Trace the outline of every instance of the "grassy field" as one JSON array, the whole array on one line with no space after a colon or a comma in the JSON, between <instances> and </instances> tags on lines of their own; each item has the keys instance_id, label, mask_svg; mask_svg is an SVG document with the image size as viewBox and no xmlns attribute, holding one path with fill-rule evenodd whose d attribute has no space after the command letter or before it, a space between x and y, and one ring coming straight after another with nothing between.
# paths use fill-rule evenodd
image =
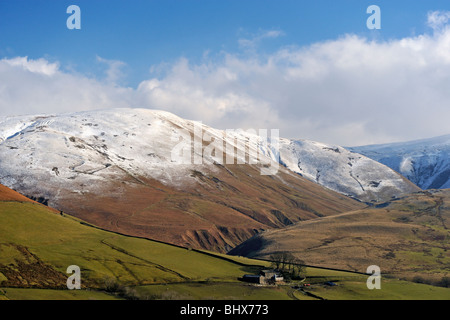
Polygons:
<instances>
[{"instance_id":1,"label":"grassy field","mask_svg":"<svg viewBox=\"0 0 450 320\"><path fill-rule=\"evenodd\" d=\"M337 282L337 286L317 285L310 286L307 291L328 300L450 300L450 289L428 285L390 279L386 279L381 281L381 288L370 290L366 287L365 281L350 281Z\"/></svg>"},{"instance_id":2,"label":"grassy field","mask_svg":"<svg viewBox=\"0 0 450 320\"><path fill-rule=\"evenodd\" d=\"M24 288L2 288L0 291L0 300L115 300L120 299L116 297L116 296L102 292L91 290L68 290Z\"/></svg>"},{"instance_id":3,"label":"grassy field","mask_svg":"<svg viewBox=\"0 0 450 320\"><path fill-rule=\"evenodd\" d=\"M150 285L137 287L136 289L142 297L149 299L171 299L175 300L179 299L188 300L264 300L284 300L289 299L285 287L260 287L244 283L218 282L209 282L207 283L187 283L163 285Z\"/></svg>"}]
</instances>

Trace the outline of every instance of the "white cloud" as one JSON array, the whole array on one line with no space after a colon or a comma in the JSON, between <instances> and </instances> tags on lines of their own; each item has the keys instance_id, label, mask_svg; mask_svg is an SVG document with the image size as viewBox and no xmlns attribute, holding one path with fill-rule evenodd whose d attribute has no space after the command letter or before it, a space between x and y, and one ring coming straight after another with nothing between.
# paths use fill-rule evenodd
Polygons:
<instances>
[{"instance_id":1,"label":"white cloud","mask_svg":"<svg viewBox=\"0 0 450 320\"><path fill-rule=\"evenodd\" d=\"M106 59L101 57L97 55L96 58L98 62L102 63L107 65L106 74L106 79L105 79L108 84L114 85L118 85L120 80L124 77L124 73L122 70L126 65L127 64L119 60Z\"/></svg>"},{"instance_id":2,"label":"white cloud","mask_svg":"<svg viewBox=\"0 0 450 320\"><path fill-rule=\"evenodd\" d=\"M448 22L450 18L450 11L432 11L428 13L427 22L428 26L435 30L441 30L446 27Z\"/></svg>"},{"instance_id":3,"label":"white cloud","mask_svg":"<svg viewBox=\"0 0 450 320\"><path fill-rule=\"evenodd\" d=\"M50 63L46 60L41 58L36 60L28 60L28 57L18 57L10 59L2 59L0 62L1 63L7 64L13 67L20 67L24 70L26 70L32 73L45 75L50 76L54 75L58 71L59 67L59 63Z\"/></svg>"},{"instance_id":4,"label":"white cloud","mask_svg":"<svg viewBox=\"0 0 450 320\"><path fill-rule=\"evenodd\" d=\"M250 38L241 38L237 41L241 47L245 49L249 49L254 50L264 39L277 38L284 35L284 34L285 33L280 30L267 30L263 31L259 31L256 35L251 35Z\"/></svg>"},{"instance_id":5,"label":"white cloud","mask_svg":"<svg viewBox=\"0 0 450 320\"><path fill-rule=\"evenodd\" d=\"M234 123L260 128L267 125L279 128L281 135L296 138L305 138L344 145L388 142L397 140L412 139L448 133L447 119L450 115L450 93L448 89L450 82L450 30L433 34L383 42L376 42L352 35L300 48L284 48L265 58L252 55L246 58L236 55L226 55L221 63L190 65L185 59L174 66L166 77L158 80L157 91L148 91L147 97L152 96L152 103L161 107L173 106L173 111L184 116L202 117L212 125L224 127ZM159 100L155 97L166 97Z\"/></svg>"},{"instance_id":6,"label":"white cloud","mask_svg":"<svg viewBox=\"0 0 450 320\"><path fill-rule=\"evenodd\" d=\"M58 63L51 63L44 59L33 60L26 57L18 57L11 59L0 59L0 115L14 115L25 114L69 112L113 107L128 106L132 103L131 96L131 89L116 87L76 74L71 74L60 70Z\"/></svg>"},{"instance_id":7,"label":"white cloud","mask_svg":"<svg viewBox=\"0 0 450 320\"><path fill-rule=\"evenodd\" d=\"M302 138L343 145L352 145L387 142L429 137L448 133L448 121L450 113L450 30L446 25L450 14L439 12L428 14L428 24L435 29L433 33L387 41L372 41L353 35L346 35L340 38L303 47L285 47L269 55L224 53L220 60L213 60L206 55L202 63L194 64L183 58L171 65L153 66L152 70L166 70L161 77L143 80L135 90L117 85L123 64L113 60L98 59L108 65L107 82L102 82L79 75L61 71L57 63L50 63L44 59L32 60L21 57L0 60L0 114L58 112L128 106L161 109L219 128L279 128L281 137ZM281 36L262 32L257 38Z\"/></svg>"},{"instance_id":8,"label":"white cloud","mask_svg":"<svg viewBox=\"0 0 450 320\"><path fill-rule=\"evenodd\" d=\"M174 113L180 116L199 121L215 126L225 128L247 127L256 123L276 125L273 118L269 116L271 111L268 103L255 96L250 95L240 88L239 78L236 72L225 65L217 65L207 64L190 66L186 59L180 59L161 80L152 79L141 82L136 93L136 100L140 105L151 106L157 109L163 109ZM276 112L271 115L276 117Z\"/></svg>"}]
</instances>

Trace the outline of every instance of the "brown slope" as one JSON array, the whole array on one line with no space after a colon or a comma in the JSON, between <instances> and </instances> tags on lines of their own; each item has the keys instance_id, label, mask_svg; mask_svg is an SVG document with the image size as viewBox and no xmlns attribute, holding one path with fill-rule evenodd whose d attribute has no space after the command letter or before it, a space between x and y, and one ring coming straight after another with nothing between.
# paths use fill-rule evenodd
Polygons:
<instances>
[{"instance_id":1,"label":"brown slope","mask_svg":"<svg viewBox=\"0 0 450 320\"><path fill-rule=\"evenodd\" d=\"M11 189L5 186L0 184L0 201L12 201L31 202L35 202L30 199Z\"/></svg>"},{"instance_id":2,"label":"brown slope","mask_svg":"<svg viewBox=\"0 0 450 320\"><path fill-rule=\"evenodd\" d=\"M361 203L324 188L299 176L281 168L278 174L273 176L261 176L258 168L248 165L230 165L226 167L218 165L213 172L206 169L190 171L193 183L178 188L166 186L155 180L129 176L121 181L105 182L97 192L86 194L62 192L58 204L64 211L105 229L126 234L150 238L179 245L225 252L263 230L278 228L305 220L331 215L364 207Z\"/></svg>"},{"instance_id":3,"label":"brown slope","mask_svg":"<svg viewBox=\"0 0 450 320\"><path fill-rule=\"evenodd\" d=\"M256 236L232 250L230 254L261 258L269 258L274 252L287 251L311 265L365 272L369 265L378 265L383 273L389 273L411 279L417 276L435 281L449 275L450 257L450 189L436 192L419 192L385 204L377 208L364 209L304 222L281 230L272 230Z\"/></svg>"},{"instance_id":4,"label":"brown slope","mask_svg":"<svg viewBox=\"0 0 450 320\"><path fill-rule=\"evenodd\" d=\"M1 184L0 185L0 201L7 201L26 202L30 202L34 203L38 205L44 206L44 205L29 198L21 194L16 191L9 188ZM51 211L55 213L59 213L60 211L52 207L46 206L44 207L46 207Z\"/></svg>"}]
</instances>

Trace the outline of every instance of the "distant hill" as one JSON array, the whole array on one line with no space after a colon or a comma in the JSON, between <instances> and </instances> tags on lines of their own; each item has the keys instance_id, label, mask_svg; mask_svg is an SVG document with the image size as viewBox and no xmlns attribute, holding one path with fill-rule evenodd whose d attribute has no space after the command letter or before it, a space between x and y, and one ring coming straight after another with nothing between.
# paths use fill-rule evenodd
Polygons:
<instances>
[{"instance_id":1,"label":"distant hill","mask_svg":"<svg viewBox=\"0 0 450 320\"><path fill-rule=\"evenodd\" d=\"M450 188L450 135L445 135L439 137L405 142L354 147L346 148L352 151L357 152L386 165L396 171L403 175L422 189L441 189Z\"/></svg>"},{"instance_id":2,"label":"distant hill","mask_svg":"<svg viewBox=\"0 0 450 320\"><path fill-rule=\"evenodd\" d=\"M335 191L366 202L380 202L408 193L419 191L419 188L397 173L383 164L373 160L361 154L349 151L342 147L334 145L328 145L318 142L306 140L291 140L281 139L280 160L286 167L308 179Z\"/></svg>"}]
</instances>

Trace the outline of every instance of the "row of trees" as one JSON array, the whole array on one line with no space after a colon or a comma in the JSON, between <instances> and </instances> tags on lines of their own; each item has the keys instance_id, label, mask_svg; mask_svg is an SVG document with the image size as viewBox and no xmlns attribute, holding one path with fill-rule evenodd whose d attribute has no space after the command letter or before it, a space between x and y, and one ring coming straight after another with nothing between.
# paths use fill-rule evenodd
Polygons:
<instances>
[{"instance_id":1,"label":"row of trees","mask_svg":"<svg viewBox=\"0 0 450 320\"><path fill-rule=\"evenodd\" d=\"M270 255L270 259L272 263L272 267L282 273L285 279L299 279L305 277L306 269L304 265L304 261L295 257L289 252L278 252Z\"/></svg>"}]
</instances>

